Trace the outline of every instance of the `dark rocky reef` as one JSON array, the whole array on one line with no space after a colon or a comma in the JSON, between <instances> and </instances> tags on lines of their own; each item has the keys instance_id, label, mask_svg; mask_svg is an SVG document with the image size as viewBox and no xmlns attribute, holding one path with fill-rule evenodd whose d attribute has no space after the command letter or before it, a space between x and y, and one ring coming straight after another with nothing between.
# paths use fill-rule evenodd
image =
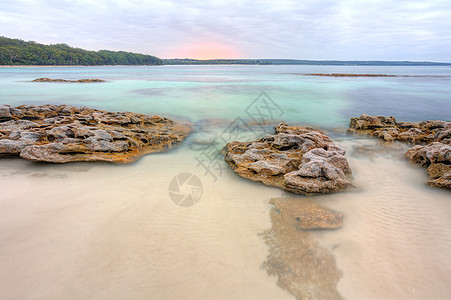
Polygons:
<instances>
[{"instance_id":1,"label":"dark rocky reef","mask_svg":"<svg viewBox=\"0 0 451 300\"><path fill-rule=\"evenodd\" d=\"M148 153L163 151L182 141L190 131L190 125L183 123L178 123L166 118L128 112L109 112L83 107L78 108L66 105L25 105L14 107L7 105L0 105L0 156L19 156L27 160L44 162L61 163L84 161L101 161L119 163L126 163L131 162Z\"/></svg>"},{"instance_id":2,"label":"dark rocky reef","mask_svg":"<svg viewBox=\"0 0 451 300\"><path fill-rule=\"evenodd\" d=\"M92 83L105 82L105 80L99 79L88 79L70 80L59 79L43 78L38 78L32 81L35 82L56 82L75 83Z\"/></svg>"},{"instance_id":3,"label":"dark rocky reef","mask_svg":"<svg viewBox=\"0 0 451 300\"><path fill-rule=\"evenodd\" d=\"M398 75L377 74L362 74L342 73L312 73L310 74L306 74L304 75L311 76L316 76L335 77L398 77Z\"/></svg>"},{"instance_id":4,"label":"dark rocky reef","mask_svg":"<svg viewBox=\"0 0 451 300\"><path fill-rule=\"evenodd\" d=\"M376 137L388 143L399 141L415 146L409 149L405 155L411 162L426 167L431 180L427 181L428 185L441 188L451 189L451 122L438 120L430 121L423 121L418 123L408 122L397 122L395 118L391 116L387 117L383 116L371 116L364 114L357 118L351 118L350 127L347 132L351 134L362 134Z\"/></svg>"},{"instance_id":5,"label":"dark rocky reef","mask_svg":"<svg viewBox=\"0 0 451 300\"><path fill-rule=\"evenodd\" d=\"M256 141L250 142L240 142L236 141L228 143L225 148L226 152L225 160L236 173L245 178L272 186L279 187L298 194L306 194L329 193L348 190L352 188L351 178L352 174L348 161L344 156L346 151L337 145L321 132L310 128L290 126L282 122L275 129L274 135L268 135Z\"/></svg>"}]
</instances>

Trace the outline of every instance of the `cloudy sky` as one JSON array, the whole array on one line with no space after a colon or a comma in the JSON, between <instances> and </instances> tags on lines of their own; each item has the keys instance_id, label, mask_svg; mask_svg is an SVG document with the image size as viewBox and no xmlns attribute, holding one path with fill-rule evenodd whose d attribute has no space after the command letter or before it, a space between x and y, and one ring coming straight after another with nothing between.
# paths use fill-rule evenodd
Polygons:
<instances>
[{"instance_id":1,"label":"cloudy sky","mask_svg":"<svg viewBox=\"0 0 451 300\"><path fill-rule=\"evenodd\" d=\"M43 43L64 43L77 47L93 50L106 49L131 51L155 55L164 58L273 58L363 60L403 60L451 62L451 0L445 0L297 0L226 0L220 1L176 0L2 0L0 7L0 35Z\"/></svg>"}]
</instances>

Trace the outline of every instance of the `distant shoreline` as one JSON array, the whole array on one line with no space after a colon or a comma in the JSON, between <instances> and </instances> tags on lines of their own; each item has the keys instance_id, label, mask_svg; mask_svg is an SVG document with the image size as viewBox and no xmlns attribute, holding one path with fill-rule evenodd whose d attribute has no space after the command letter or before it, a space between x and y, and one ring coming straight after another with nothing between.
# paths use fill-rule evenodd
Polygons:
<instances>
[{"instance_id":1,"label":"distant shoreline","mask_svg":"<svg viewBox=\"0 0 451 300\"><path fill-rule=\"evenodd\" d=\"M295 65L300 66L327 66L350 67L447 67L451 67L451 64L436 64L410 65L399 65L395 64L389 65L370 65L372 64L364 65L350 65L345 64L341 65L331 64L270 64L226 64L228 63L220 64L210 64L206 63L204 64L173 64L151 65L0 65L0 69L19 68L53 68L76 67L150 67L173 66L286 66L290 65L291 66ZM311 74L302 74L305 75L313 75ZM321 75L313 74L319 76Z\"/></svg>"}]
</instances>

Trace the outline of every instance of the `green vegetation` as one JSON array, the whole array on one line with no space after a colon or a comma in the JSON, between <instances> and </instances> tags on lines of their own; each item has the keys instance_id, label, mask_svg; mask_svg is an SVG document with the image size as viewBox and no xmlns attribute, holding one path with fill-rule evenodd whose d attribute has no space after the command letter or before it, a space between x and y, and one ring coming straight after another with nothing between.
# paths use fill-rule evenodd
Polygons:
<instances>
[{"instance_id":1,"label":"green vegetation","mask_svg":"<svg viewBox=\"0 0 451 300\"><path fill-rule=\"evenodd\" d=\"M31 41L27 42L19 39L12 39L4 37L0 37L0 65L162 65L162 60L154 56L120 51L117 52L105 50L95 51L89 51L71 47L65 44L44 45Z\"/></svg>"},{"instance_id":2,"label":"green vegetation","mask_svg":"<svg viewBox=\"0 0 451 300\"><path fill-rule=\"evenodd\" d=\"M307 60L283 59L211 59L207 60L187 59L160 59L154 56L121 51L111 51L107 50L91 51L71 47L65 44L44 45L31 41L27 42L19 39L12 39L0 36L0 65L163 65L225 65L229 64L250 65L326 65L349 66L451 66L451 63L429 62L395 61L345 61L329 60L325 61Z\"/></svg>"}]
</instances>

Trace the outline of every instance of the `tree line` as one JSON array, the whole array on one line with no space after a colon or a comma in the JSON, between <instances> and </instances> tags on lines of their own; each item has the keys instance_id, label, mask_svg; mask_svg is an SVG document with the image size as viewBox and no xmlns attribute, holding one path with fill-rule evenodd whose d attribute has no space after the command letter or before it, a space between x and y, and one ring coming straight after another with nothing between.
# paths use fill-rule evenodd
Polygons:
<instances>
[{"instance_id":1,"label":"tree line","mask_svg":"<svg viewBox=\"0 0 451 300\"><path fill-rule=\"evenodd\" d=\"M155 56L119 51L99 50L101 51L90 51L78 48L71 47L66 44L57 44L47 45L41 44L31 41L25 41L18 39L12 39L4 37L0 37L0 65L162 65L162 60Z\"/></svg>"}]
</instances>

